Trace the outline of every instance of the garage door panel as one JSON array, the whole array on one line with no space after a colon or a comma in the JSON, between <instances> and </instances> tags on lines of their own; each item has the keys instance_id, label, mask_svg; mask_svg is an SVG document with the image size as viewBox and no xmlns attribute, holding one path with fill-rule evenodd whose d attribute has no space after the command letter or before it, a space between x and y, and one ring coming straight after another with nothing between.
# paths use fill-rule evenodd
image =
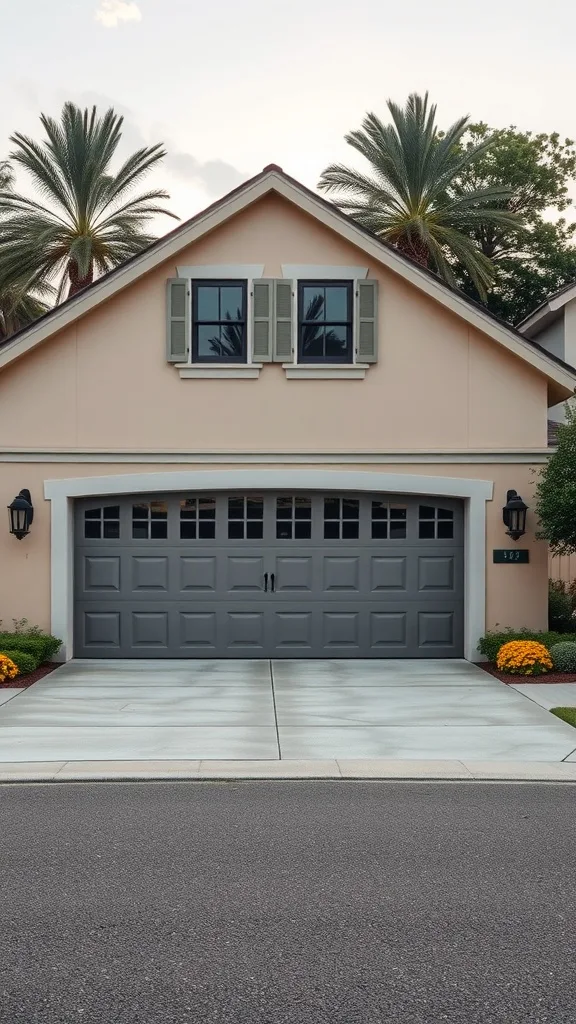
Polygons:
<instances>
[{"instance_id":1,"label":"garage door panel","mask_svg":"<svg viewBox=\"0 0 576 1024\"><path fill-rule=\"evenodd\" d=\"M463 506L455 500L379 495L222 495L202 497L177 495L126 496L114 502L82 499L76 508L75 615L75 655L81 657L351 657L457 657L462 655L463 619Z\"/></svg>"}]
</instances>

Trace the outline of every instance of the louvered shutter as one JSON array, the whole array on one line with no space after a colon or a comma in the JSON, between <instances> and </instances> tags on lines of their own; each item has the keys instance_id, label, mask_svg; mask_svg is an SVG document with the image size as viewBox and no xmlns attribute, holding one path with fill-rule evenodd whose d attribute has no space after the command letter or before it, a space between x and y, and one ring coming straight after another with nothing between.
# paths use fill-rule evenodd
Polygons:
<instances>
[{"instance_id":1,"label":"louvered shutter","mask_svg":"<svg viewBox=\"0 0 576 1024\"><path fill-rule=\"evenodd\" d=\"M369 363L376 362L378 357L378 281L365 279L356 282L358 297L356 313L355 336L356 360L361 363Z\"/></svg>"},{"instance_id":2,"label":"louvered shutter","mask_svg":"<svg viewBox=\"0 0 576 1024\"><path fill-rule=\"evenodd\" d=\"M171 278L167 282L167 361L177 363L187 361L190 341L190 305L188 300L191 285L189 281L181 278Z\"/></svg>"},{"instance_id":3,"label":"louvered shutter","mask_svg":"<svg viewBox=\"0 0 576 1024\"><path fill-rule=\"evenodd\" d=\"M278 362L291 362L293 358L293 304L292 300L293 288L292 280L278 279L275 283L275 301L274 318L275 322L274 343L274 360Z\"/></svg>"},{"instance_id":4,"label":"louvered shutter","mask_svg":"<svg viewBox=\"0 0 576 1024\"><path fill-rule=\"evenodd\" d=\"M260 362L273 361L273 330L274 280L259 279L253 283L252 294L253 301L252 314L253 327L252 338L252 357L254 362Z\"/></svg>"}]
</instances>

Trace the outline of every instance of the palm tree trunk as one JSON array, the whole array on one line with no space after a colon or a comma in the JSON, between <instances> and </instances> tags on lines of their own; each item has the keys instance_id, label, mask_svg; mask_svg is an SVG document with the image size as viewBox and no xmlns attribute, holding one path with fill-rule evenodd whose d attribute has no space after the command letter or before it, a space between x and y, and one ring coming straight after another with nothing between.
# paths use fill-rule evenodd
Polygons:
<instances>
[{"instance_id":1,"label":"palm tree trunk","mask_svg":"<svg viewBox=\"0 0 576 1024\"><path fill-rule=\"evenodd\" d=\"M422 266L427 268L429 263L429 252L424 242L418 239L414 239L407 237L401 237L396 242L396 248L405 255Z\"/></svg>"},{"instance_id":2,"label":"palm tree trunk","mask_svg":"<svg viewBox=\"0 0 576 1024\"><path fill-rule=\"evenodd\" d=\"M68 264L68 275L70 282L68 297L71 297L84 288L93 283L94 275L93 265L91 265L88 273L85 277L81 277L78 271L78 267L75 261L70 260Z\"/></svg>"}]
</instances>

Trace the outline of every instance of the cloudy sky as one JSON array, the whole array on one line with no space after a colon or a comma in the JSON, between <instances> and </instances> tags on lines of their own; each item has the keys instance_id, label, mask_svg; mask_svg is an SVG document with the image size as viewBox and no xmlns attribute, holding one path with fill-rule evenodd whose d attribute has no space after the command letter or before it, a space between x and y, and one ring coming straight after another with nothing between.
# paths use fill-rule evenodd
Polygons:
<instances>
[{"instance_id":1,"label":"cloudy sky","mask_svg":"<svg viewBox=\"0 0 576 1024\"><path fill-rule=\"evenodd\" d=\"M182 217L188 217L272 161L313 188L326 162L348 158L343 133L358 126L366 109L384 114L388 96L402 102L410 91L429 91L438 106L439 121L444 125L466 112L495 126L513 125L576 137L576 8L564 0L485 0L481 5L465 0L414 0L410 3L381 0L294 0L286 5L274 0L35 0L0 0L1 63L0 159L10 153L9 135L16 130L39 136L38 112L57 114L64 100L115 108L125 115L125 144L128 149L163 140L170 155L154 179L172 194L171 208Z\"/></svg>"}]
</instances>

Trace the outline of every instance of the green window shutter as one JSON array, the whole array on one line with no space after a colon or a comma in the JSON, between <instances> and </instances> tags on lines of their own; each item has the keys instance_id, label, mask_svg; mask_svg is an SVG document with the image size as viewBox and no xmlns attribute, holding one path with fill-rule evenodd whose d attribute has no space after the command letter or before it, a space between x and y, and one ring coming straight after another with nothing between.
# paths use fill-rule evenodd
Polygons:
<instances>
[{"instance_id":1,"label":"green window shutter","mask_svg":"<svg viewBox=\"0 0 576 1024\"><path fill-rule=\"evenodd\" d=\"M293 358L293 305L292 301L293 281L278 278L275 282L275 306L274 361L283 362L291 362Z\"/></svg>"},{"instance_id":2,"label":"green window shutter","mask_svg":"<svg viewBox=\"0 0 576 1024\"><path fill-rule=\"evenodd\" d=\"M187 361L191 334L189 293L191 285L189 281L181 278L171 278L167 282L167 361L177 363Z\"/></svg>"},{"instance_id":3,"label":"green window shutter","mask_svg":"<svg viewBox=\"0 0 576 1024\"><path fill-rule=\"evenodd\" d=\"M252 295L253 302L252 311L253 330L252 335L252 357L254 362L262 362L273 361L273 317L274 295L274 280L259 279L253 282Z\"/></svg>"},{"instance_id":4,"label":"green window shutter","mask_svg":"<svg viewBox=\"0 0 576 1024\"><path fill-rule=\"evenodd\" d=\"M358 298L356 313L355 336L356 360L361 363L369 363L376 362L378 357L378 281L365 279L357 281L356 285Z\"/></svg>"}]
</instances>

